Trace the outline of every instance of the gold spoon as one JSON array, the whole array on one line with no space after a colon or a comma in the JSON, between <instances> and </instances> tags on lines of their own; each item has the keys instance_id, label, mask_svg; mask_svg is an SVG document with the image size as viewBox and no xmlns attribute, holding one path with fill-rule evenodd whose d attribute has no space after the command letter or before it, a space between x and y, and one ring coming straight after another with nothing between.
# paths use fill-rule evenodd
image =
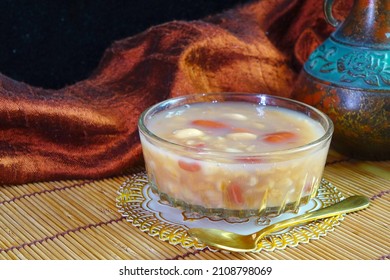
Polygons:
<instances>
[{"instance_id":1,"label":"gold spoon","mask_svg":"<svg viewBox=\"0 0 390 280\"><path fill-rule=\"evenodd\" d=\"M302 224L316 220L363 209L369 206L369 198L362 196L351 196L339 202L327 207L310 212L288 219L272 224L255 233L248 235L242 235L235 233L212 228L192 228L188 230L189 235L195 238L199 241L211 247L238 252L243 252L252 251L256 248L259 241L264 237L271 233L288 227Z\"/></svg>"}]
</instances>

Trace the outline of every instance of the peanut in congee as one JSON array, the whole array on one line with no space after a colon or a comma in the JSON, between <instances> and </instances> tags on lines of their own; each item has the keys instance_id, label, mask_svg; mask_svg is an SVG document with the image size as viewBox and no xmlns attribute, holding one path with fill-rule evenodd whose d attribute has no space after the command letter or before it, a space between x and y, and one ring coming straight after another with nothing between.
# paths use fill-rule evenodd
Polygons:
<instances>
[{"instance_id":1,"label":"peanut in congee","mask_svg":"<svg viewBox=\"0 0 390 280\"><path fill-rule=\"evenodd\" d=\"M148 137L140 133L147 173L152 186L160 192L175 200L198 206L213 209L220 208L234 210L261 209L267 207L280 207L284 205L298 203L304 197L311 198L320 182L329 146L308 150L304 146L322 137L325 132L321 124L302 113L274 106L266 106L245 102L226 102L204 102L185 105L159 112L147 121L147 129L157 137Z\"/></svg>"}]
</instances>

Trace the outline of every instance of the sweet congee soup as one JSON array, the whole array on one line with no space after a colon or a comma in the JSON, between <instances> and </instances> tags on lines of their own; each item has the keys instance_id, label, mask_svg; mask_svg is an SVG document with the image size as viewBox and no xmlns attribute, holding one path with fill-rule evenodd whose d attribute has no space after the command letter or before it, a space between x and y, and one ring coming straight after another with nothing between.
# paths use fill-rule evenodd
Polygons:
<instances>
[{"instance_id":1,"label":"sweet congee soup","mask_svg":"<svg viewBox=\"0 0 390 280\"><path fill-rule=\"evenodd\" d=\"M152 188L173 205L177 205L206 214L247 216L270 212L279 213L289 209L295 209L313 196L320 182L328 150L329 142L316 149L307 149L307 144L317 141L326 133L325 129L321 123L298 111L277 106L262 105L258 103L239 101L225 101L221 102L198 102L177 106L157 112L151 117L146 119L148 134L140 133L146 168Z\"/></svg>"}]
</instances>

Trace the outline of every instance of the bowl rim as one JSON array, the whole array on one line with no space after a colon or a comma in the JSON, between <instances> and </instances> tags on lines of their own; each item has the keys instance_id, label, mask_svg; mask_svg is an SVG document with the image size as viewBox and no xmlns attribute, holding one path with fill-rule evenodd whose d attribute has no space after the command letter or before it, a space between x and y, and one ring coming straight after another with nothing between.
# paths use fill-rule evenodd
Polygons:
<instances>
[{"instance_id":1,"label":"bowl rim","mask_svg":"<svg viewBox=\"0 0 390 280\"><path fill-rule=\"evenodd\" d=\"M206 155L216 157L228 158L236 157L240 158L244 157L249 159L263 157L278 156L302 152L316 147L330 140L333 134L334 129L334 125L329 116L318 109L310 105L290 98L262 93L220 92L215 92L211 93L198 93L179 96L170 98L157 103L145 109L141 114L138 120L138 126L139 132L164 145L168 145L170 149L180 149L181 151L186 150L188 153L192 151L199 155ZM319 115L326 123L325 133L320 137L306 144L291 148L262 152L249 152L235 153L223 151L211 150L199 150L198 148L172 142L156 135L146 127L144 120L147 118L148 114L158 108L180 100L188 100L194 98L198 99L213 96L223 97L232 96L248 97L253 98L258 97L263 103L257 103L263 106L275 106L270 104L264 104L265 99L272 99L290 103L304 107ZM205 101L199 100L200 101L195 103L210 102L222 102L226 100L217 101L203 100ZM279 107L291 110L291 109L281 106ZM186 104L180 104L181 107Z\"/></svg>"}]
</instances>

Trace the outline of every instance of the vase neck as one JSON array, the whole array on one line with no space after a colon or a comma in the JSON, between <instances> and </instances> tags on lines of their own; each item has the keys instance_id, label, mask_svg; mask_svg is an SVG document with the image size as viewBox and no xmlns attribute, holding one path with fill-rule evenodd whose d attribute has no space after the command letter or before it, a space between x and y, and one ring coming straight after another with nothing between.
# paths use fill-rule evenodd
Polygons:
<instances>
[{"instance_id":1,"label":"vase neck","mask_svg":"<svg viewBox=\"0 0 390 280\"><path fill-rule=\"evenodd\" d=\"M355 0L351 11L345 20L335 31L332 35L334 39L342 43L359 46L378 48L390 48L390 0Z\"/></svg>"}]
</instances>

